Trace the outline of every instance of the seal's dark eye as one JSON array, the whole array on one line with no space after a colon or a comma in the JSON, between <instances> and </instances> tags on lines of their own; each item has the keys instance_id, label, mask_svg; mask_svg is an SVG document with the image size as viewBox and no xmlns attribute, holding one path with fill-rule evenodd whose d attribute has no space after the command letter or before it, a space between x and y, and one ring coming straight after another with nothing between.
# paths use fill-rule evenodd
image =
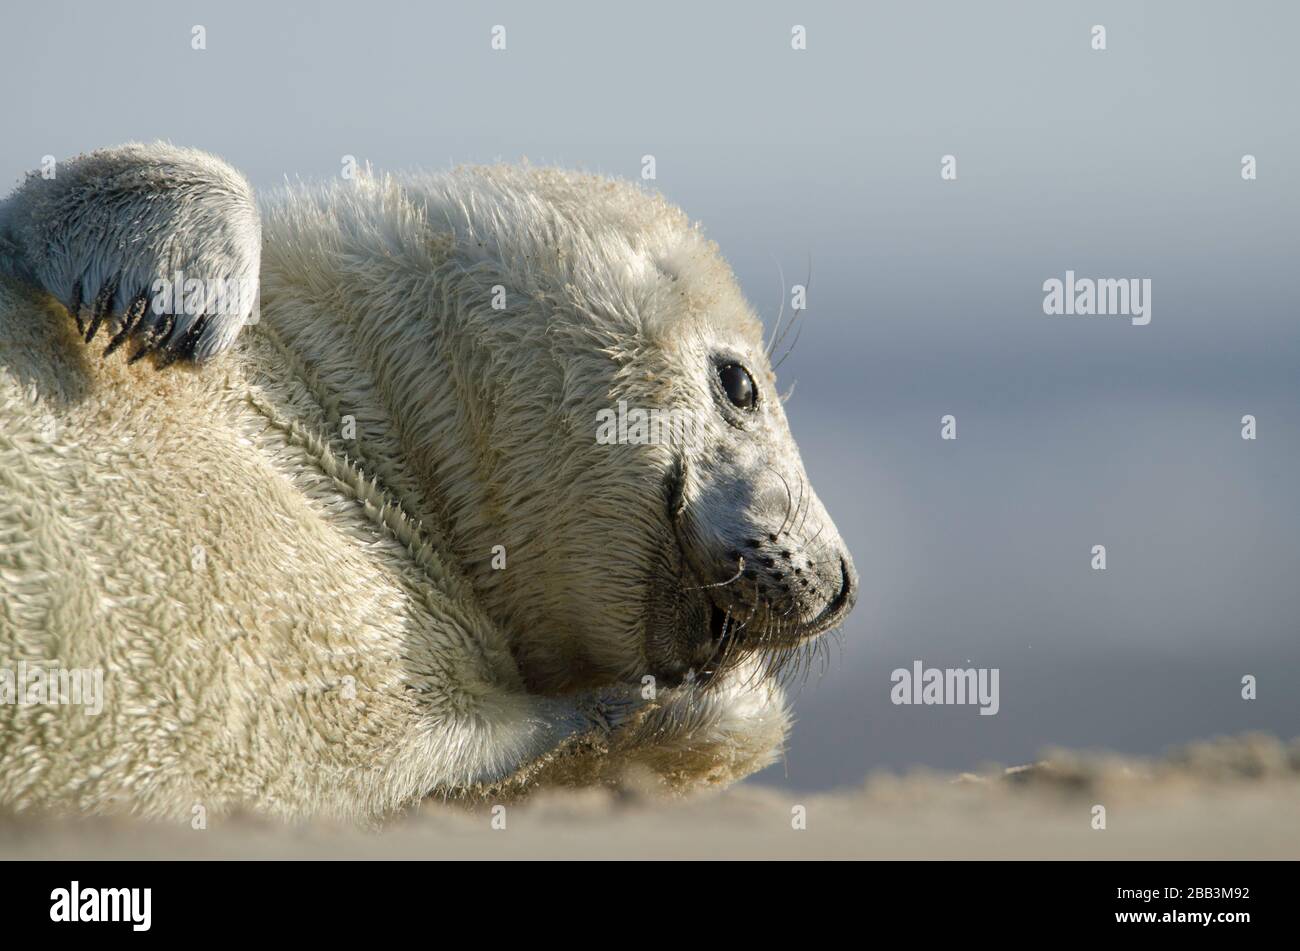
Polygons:
<instances>
[{"instance_id":1,"label":"seal's dark eye","mask_svg":"<svg viewBox=\"0 0 1300 951\"><path fill-rule=\"evenodd\" d=\"M722 388L733 405L743 409L752 409L756 406L757 389L751 375L743 366L734 363L721 366L718 371Z\"/></svg>"}]
</instances>

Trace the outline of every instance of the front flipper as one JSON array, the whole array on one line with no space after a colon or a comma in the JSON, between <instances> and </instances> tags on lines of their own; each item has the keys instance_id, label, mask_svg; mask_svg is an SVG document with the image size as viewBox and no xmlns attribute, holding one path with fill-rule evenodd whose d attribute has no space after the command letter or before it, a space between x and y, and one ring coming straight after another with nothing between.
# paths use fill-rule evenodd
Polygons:
<instances>
[{"instance_id":1,"label":"front flipper","mask_svg":"<svg viewBox=\"0 0 1300 951\"><path fill-rule=\"evenodd\" d=\"M531 788L550 786L618 786L633 778L638 784L650 777L659 791L677 794L730 785L777 760L791 727L791 717L782 687L763 676L757 661L743 663L708 685L686 683L674 688L661 689L653 703L632 703L630 715L622 716L604 736L604 743L575 747L566 755L549 757L528 777Z\"/></svg>"},{"instance_id":2,"label":"front flipper","mask_svg":"<svg viewBox=\"0 0 1300 951\"><path fill-rule=\"evenodd\" d=\"M533 779L557 758L567 760L601 755L609 742L655 707L642 698L637 687L616 685L605 688L561 697L539 697L532 695L510 695L499 698L496 704L478 710L466 730L452 730L457 761L450 771L452 781L435 789L434 793L446 795L461 792L521 795L533 789Z\"/></svg>"},{"instance_id":3,"label":"front flipper","mask_svg":"<svg viewBox=\"0 0 1300 951\"><path fill-rule=\"evenodd\" d=\"M262 230L250 184L229 165L205 153L158 143L96 151L59 164L49 179L35 172L0 206L0 271L44 289L66 307L88 344L103 330L108 341L105 355L132 339L138 345L130 360L155 355L159 368L180 359L199 362L228 348L256 308Z\"/></svg>"},{"instance_id":4,"label":"front flipper","mask_svg":"<svg viewBox=\"0 0 1300 951\"><path fill-rule=\"evenodd\" d=\"M660 791L677 794L729 785L776 761L791 727L791 717L782 687L763 676L757 662L744 663L709 685L690 683L660 691L654 699L645 698L641 685L615 685L595 691L556 698L530 698L530 714L484 729L495 718L478 716L474 740L455 744L462 751L480 749L469 789L499 797L519 796L546 787L622 786L629 780L641 784L649 776Z\"/></svg>"}]
</instances>

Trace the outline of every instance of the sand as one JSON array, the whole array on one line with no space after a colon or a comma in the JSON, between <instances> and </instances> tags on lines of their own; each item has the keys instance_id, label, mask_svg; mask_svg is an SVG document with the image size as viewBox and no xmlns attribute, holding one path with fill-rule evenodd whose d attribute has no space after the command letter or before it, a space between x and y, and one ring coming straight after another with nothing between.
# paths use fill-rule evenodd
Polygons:
<instances>
[{"instance_id":1,"label":"sand","mask_svg":"<svg viewBox=\"0 0 1300 951\"><path fill-rule=\"evenodd\" d=\"M470 808L431 801L374 831L330 823L290 826L250 816L212 818L206 829L117 818L77 819L0 814L0 859L140 858L784 858L1070 858L1093 859L1186 858L1300 858L1300 744L1258 735L1196 744L1157 760L1053 751L1031 766L956 776L929 772L873 776L859 787L806 796L751 783L685 800L663 800L643 778L632 777L622 788L542 792L519 804ZM1097 828L1097 805L1105 808L1105 829Z\"/></svg>"}]
</instances>

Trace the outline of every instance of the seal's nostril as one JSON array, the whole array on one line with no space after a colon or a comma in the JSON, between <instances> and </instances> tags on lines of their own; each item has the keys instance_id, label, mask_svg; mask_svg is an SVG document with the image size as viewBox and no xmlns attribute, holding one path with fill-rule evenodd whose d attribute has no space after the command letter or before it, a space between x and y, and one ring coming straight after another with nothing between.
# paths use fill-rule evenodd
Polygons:
<instances>
[{"instance_id":1,"label":"seal's nostril","mask_svg":"<svg viewBox=\"0 0 1300 951\"><path fill-rule=\"evenodd\" d=\"M835 604L837 607L842 606L850 601L854 594L854 584L853 577L846 559L841 555L840 560L842 576L842 584L839 592L835 599Z\"/></svg>"}]
</instances>

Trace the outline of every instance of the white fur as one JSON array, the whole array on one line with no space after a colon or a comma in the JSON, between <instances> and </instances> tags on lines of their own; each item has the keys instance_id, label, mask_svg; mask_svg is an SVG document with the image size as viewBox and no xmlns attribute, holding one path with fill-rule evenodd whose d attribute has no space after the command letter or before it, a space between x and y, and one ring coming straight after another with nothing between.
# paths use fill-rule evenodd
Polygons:
<instances>
[{"instance_id":1,"label":"white fur","mask_svg":"<svg viewBox=\"0 0 1300 951\"><path fill-rule=\"evenodd\" d=\"M0 664L35 658L106 671L107 700L100 716L65 707L0 706L0 804L182 816L245 807L287 816L381 817L424 796L509 795L546 783L611 782L638 764L676 791L733 781L772 761L789 727L782 692L752 655L705 687L690 680L645 695L644 676L664 666L660 648L699 607L688 587L713 549L767 528L815 583L792 595L786 615L811 618L852 571L811 488L783 512L757 473L778 467L801 486L802 467L774 398L737 429L712 410L708 355L719 346L747 361L765 392L772 382L759 326L713 246L662 200L623 184L548 170L485 168L402 182L387 178L285 191L264 203L261 319L203 368L162 371L99 356L76 339L46 265L10 226L10 254L28 261L0 283L0 437ZM595 410L618 398L697 409L712 446L685 459L682 524L666 516L663 482L683 462L667 447L598 447L593 439ZM210 269L241 268L248 245L205 254ZM776 603L753 594L755 608L778 633ZM494 285L506 287L507 309L491 308ZM507 550L506 570L491 565L495 545ZM673 644L669 667L694 663Z\"/></svg>"}]
</instances>

